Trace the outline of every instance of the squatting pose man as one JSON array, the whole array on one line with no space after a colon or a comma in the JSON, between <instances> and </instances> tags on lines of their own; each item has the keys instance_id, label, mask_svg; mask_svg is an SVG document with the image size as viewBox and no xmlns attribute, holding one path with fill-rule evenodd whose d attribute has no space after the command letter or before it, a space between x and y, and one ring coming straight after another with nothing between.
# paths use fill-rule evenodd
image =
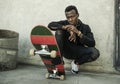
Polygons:
<instances>
[{"instance_id":1,"label":"squatting pose man","mask_svg":"<svg viewBox=\"0 0 120 84\"><path fill-rule=\"evenodd\" d=\"M100 55L98 50L95 47L95 41L93 33L91 31L91 27L90 29L89 25L85 24L79 19L79 15L78 11L76 7L72 5L71 5L67 7L66 6L65 12L66 20L56 21L54 21L48 24L48 27L52 30L56 31L55 34L56 39L60 49L62 56L63 56L68 59L72 59L73 61L71 62L72 70L71 68L72 73L77 74L79 70L79 65L81 65L85 63L95 61L99 56Z\"/></svg>"}]
</instances>

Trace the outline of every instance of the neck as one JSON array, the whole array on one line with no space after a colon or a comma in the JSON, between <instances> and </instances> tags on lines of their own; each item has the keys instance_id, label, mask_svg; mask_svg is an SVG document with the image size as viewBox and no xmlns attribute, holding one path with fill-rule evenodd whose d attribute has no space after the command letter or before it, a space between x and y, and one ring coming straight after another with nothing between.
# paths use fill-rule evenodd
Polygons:
<instances>
[{"instance_id":1,"label":"neck","mask_svg":"<svg viewBox=\"0 0 120 84\"><path fill-rule=\"evenodd\" d=\"M78 23L78 22L78 18L75 24L76 27Z\"/></svg>"}]
</instances>

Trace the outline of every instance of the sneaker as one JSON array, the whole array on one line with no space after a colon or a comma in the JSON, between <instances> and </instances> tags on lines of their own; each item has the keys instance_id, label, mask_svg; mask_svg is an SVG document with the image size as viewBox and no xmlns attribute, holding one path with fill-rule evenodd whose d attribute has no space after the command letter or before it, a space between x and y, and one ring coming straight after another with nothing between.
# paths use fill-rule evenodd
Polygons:
<instances>
[{"instance_id":1,"label":"sneaker","mask_svg":"<svg viewBox=\"0 0 120 84\"><path fill-rule=\"evenodd\" d=\"M78 65L75 64L73 60L71 63L72 68L71 71L73 74L78 74L79 70Z\"/></svg>"}]
</instances>

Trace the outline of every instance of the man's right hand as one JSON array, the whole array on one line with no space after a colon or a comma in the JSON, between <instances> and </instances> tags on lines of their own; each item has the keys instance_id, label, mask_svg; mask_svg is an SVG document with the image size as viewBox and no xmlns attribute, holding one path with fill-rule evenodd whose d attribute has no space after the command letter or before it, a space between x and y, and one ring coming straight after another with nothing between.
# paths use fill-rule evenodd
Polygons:
<instances>
[{"instance_id":1,"label":"man's right hand","mask_svg":"<svg viewBox=\"0 0 120 84\"><path fill-rule=\"evenodd\" d=\"M70 29L72 25L67 25L62 27L63 30L67 30L70 34L69 38L67 38L71 41L75 42L76 40L76 34L72 31Z\"/></svg>"},{"instance_id":2,"label":"man's right hand","mask_svg":"<svg viewBox=\"0 0 120 84\"><path fill-rule=\"evenodd\" d=\"M76 34L74 32L70 31L70 33L69 31L70 35L68 39L71 41L75 42L76 40Z\"/></svg>"}]
</instances>

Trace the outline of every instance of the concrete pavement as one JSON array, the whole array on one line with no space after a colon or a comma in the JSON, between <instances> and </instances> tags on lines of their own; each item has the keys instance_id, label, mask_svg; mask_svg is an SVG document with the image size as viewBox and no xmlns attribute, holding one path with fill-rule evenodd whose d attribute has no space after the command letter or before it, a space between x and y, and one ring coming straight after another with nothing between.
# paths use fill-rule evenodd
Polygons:
<instances>
[{"instance_id":1,"label":"concrete pavement","mask_svg":"<svg viewBox=\"0 0 120 84\"><path fill-rule=\"evenodd\" d=\"M0 84L120 84L120 75L112 74L98 73L100 74L96 73L82 72L81 71L78 75L74 75L68 70L66 70L66 79L64 81L53 79L46 79L45 77L45 73L47 73L47 69L46 71L45 67L38 66L24 65L18 65L17 69L12 70L8 71L1 71L0 74Z\"/></svg>"}]
</instances>

